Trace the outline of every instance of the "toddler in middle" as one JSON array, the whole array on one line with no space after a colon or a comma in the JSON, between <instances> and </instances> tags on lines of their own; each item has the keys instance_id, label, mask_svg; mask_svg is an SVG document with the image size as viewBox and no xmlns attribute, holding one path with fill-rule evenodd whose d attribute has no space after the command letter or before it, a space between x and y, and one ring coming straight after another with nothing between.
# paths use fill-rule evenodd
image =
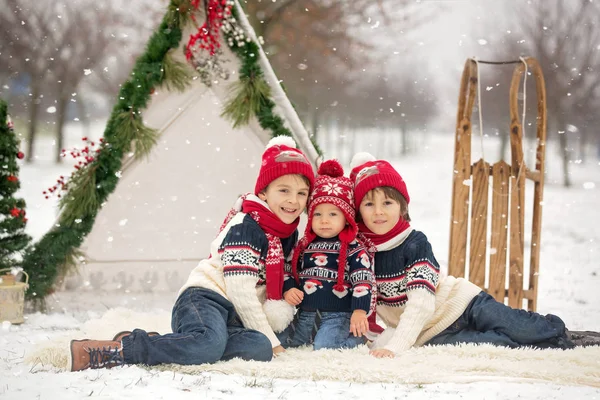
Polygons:
<instances>
[{"instance_id":1,"label":"toddler in middle","mask_svg":"<svg viewBox=\"0 0 600 400\"><path fill-rule=\"evenodd\" d=\"M281 334L280 339L284 347L296 347L312 343L315 350L324 349L352 348L364 343L369 329L368 318L374 310L376 297L373 292L376 288L371 255L357 237L358 230L355 219L353 183L344 176L343 167L335 160L327 160L320 165L312 194L309 200L308 221L303 237L294 249L291 271L287 272L283 290L285 300L292 305L299 306L299 312L294 322Z\"/></svg>"}]
</instances>

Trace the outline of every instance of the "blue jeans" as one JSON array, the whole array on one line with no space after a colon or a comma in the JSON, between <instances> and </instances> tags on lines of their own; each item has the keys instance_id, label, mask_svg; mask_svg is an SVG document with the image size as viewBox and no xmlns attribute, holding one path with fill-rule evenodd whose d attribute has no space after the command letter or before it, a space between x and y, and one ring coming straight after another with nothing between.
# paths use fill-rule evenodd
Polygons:
<instances>
[{"instance_id":1,"label":"blue jeans","mask_svg":"<svg viewBox=\"0 0 600 400\"><path fill-rule=\"evenodd\" d=\"M164 335L150 336L143 330L137 329L122 339L125 363L153 365L167 363L186 365L195 365L226 360L238 357L244 360L271 361L273 353L271 341L261 332L244 328L231 302L215 292L204 288L192 287L185 290L178 298L173 308L171 326L173 333Z\"/></svg>"},{"instance_id":2,"label":"blue jeans","mask_svg":"<svg viewBox=\"0 0 600 400\"><path fill-rule=\"evenodd\" d=\"M489 294L481 291L471 302L463 314L449 327L425 344L485 343L513 348L522 347L553 348L571 348L575 345L567 338L565 324L560 318L551 314L544 316L537 313L509 307L497 301Z\"/></svg>"},{"instance_id":3,"label":"blue jeans","mask_svg":"<svg viewBox=\"0 0 600 400\"><path fill-rule=\"evenodd\" d=\"M365 343L367 339L363 336L359 337L354 337L350 332L350 323L351 313L347 312L336 312L304 311L300 310L298 316L291 325L278 335L279 340L284 348L305 346L312 343L314 350L325 349L331 349L352 348ZM313 328L317 330L313 336ZM320 315L320 322L316 321Z\"/></svg>"}]
</instances>

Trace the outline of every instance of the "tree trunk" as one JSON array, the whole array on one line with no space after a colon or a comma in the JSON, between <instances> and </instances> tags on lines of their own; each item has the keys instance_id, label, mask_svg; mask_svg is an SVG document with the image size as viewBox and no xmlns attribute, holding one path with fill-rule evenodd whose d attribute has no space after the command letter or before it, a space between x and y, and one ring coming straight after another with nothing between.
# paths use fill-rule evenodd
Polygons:
<instances>
[{"instance_id":1,"label":"tree trunk","mask_svg":"<svg viewBox=\"0 0 600 400\"><path fill-rule=\"evenodd\" d=\"M408 139L409 141L407 130L407 126L406 121L402 121L400 125L401 133L401 142L402 140L401 147L401 155L405 155L409 153L409 146Z\"/></svg>"},{"instance_id":2,"label":"tree trunk","mask_svg":"<svg viewBox=\"0 0 600 400\"><path fill-rule=\"evenodd\" d=\"M587 136L587 132L580 130L579 145L579 154L578 158L582 164L585 164L586 156Z\"/></svg>"},{"instance_id":3,"label":"tree trunk","mask_svg":"<svg viewBox=\"0 0 600 400\"><path fill-rule=\"evenodd\" d=\"M91 137L91 127L89 115L87 113L87 108L83 98L79 92L78 95L77 104L79 119L82 124L83 131L82 133L82 137Z\"/></svg>"},{"instance_id":4,"label":"tree trunk","mask_svg":"<svg viewBox=\"0 0 600 400\"><path fill-rule=\"evenodd\" d=\"M318 133L319 129L320 117L320 113L318 109L315 109L311 111L310 119L311 118L311 132L314 136L314 141L318 143L317 140Z\"/></svg>"},{"instance_id":5,"label":"tree trunk","mask_svg":"<svg viewBox=\"0 0 600 400\"><path fill-rule=\"evenodd\" d=\"M570 188L571 184L569 173L568 152L569 154L568 148L568 144L566 130L564 130L564 124L560 123L556 126L558 126L562 133L558 133L559 139L559 145L561 153L562 162L563 168L563 185Z\"/></svg>"},{"instance_id":6,"label":"tree trunk","mask_svg":"<svg viewBox=\"0 0 600 400\"><path fill-rule=\"evenodd\" d=\"M350 132L350 143L352 143L352 146L350 152L346 158L348 166L351 163L352 159L357 152L358 152L357 133L357 129L352 129Z\"/></svg>"},{"instance_id":7,"label":"tree trunk","mask_svg":"<svg viewBox=\"0 0 600 400\"><path fill-rule=\"evenodd\" d=\"M39 97L40 95L40 87L38 83L34 79L32 82L31 93L32 97L30 102L29 117L29 127L27 148L26 152L27 152L25 161L29 163L33 160L34 152L34 143L36 138L37 130L37 125L39 113L39 109L40 101Z\"/></svg>"},{"instance_id":8,"label":"tree trunk","mask_svg":"<svg viewBox=\"0 0 600 400\"><path fill-rule=\"evenodd\" d=\"M63 133L67 113L67 109L69 102L69 98L67 94L61 92L59 99L57 107L56 136L56 146L55 161L57 164L62 162L61 152L64 148L64 131Z\"/></svg>"}]
</instances>

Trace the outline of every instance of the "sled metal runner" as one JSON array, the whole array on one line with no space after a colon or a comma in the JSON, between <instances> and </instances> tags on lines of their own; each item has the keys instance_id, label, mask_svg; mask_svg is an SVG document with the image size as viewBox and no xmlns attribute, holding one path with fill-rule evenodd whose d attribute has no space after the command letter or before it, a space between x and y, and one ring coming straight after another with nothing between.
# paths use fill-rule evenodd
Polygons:
<instances>
[{"instance_id":1,"label":"sled metal runner","mask_svg":"<svg viewBox=\"0 0 600 400\"><path fill-rule=\"evenodd\" d=\"M537 305L538 280L544 175L546 131L546 95L544 77L540 66L535 58L527 57L517 61L489 62L468 59L465 64L461 80L457 117L454 158L452 200L450 228L449 274L458 277L464 277L481 287L499 301L507 302L508 306L536 311ZM471 164L472 125L471 117L478 88L478 63L497 64L516 64L513 72L509 95L510 113L510 144L511 158L510 165L503 159L491 165L482 158ZM529 169L525 164L523 152L523 130L519 112L518 95L523 75L529 70L535 79L537 99L536 134L537 142L535 169ZM524 269L526 216L531 219L531 235L528 239L529 269ZM525 201L526 179L533 181L533 204L528 206ZM529 275L528 281L523 280L527 270Z\"/></svg>"}]
</instances>

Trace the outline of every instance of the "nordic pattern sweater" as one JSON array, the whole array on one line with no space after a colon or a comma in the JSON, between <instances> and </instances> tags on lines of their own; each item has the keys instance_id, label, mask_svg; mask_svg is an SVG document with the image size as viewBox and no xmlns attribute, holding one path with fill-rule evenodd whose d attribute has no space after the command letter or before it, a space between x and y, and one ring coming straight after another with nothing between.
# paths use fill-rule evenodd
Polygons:
<instances>
[{"instance_id":1,"label":"nordic pattern sweater","mask_svg":"<svg viewBox=\"0 0 600 400\"><path fill-rule=\"evenodd\" d=\"M313 311L318 310L322 311L349 312L360 309L370 314L372 308L373 292L375 283L372 258L363 245L356 241L349 244L347 252L344 280L344 290L340 291L334 290L338 276L338 260L341 243L337 236L329 239L318 238L307 246L298 267L298 273L300 282L298 286L290 274L286 274L284 285L284 292L291 288L296 287L304 292L304 298L300 306L300 310Z\"/></svg>"},{"instance_id":2,"label":"nordic pattern sweater","mask_svg":"<svg viewBox=\"0 0 600 400\"><path fill-rule=\"evenodd\" d=\"M209 258L201 261L191 272L187 281L179 291L179 296L186 289L190 287L201 287L214 291L229 300L233 305L245 328L256 330L266 335L274 347L280 345L280 343L268 322L262 306L266 298L266 276L265 265L268 249L268 240L264 232L252 217L239 211L211 244ZM291 252L299 235L296 230L290 237L281 239L286 264L291 262Z\"/></svg>"},{"instance_id":3,"label":"nordic pattern sweater","mask_svg":"<svg viewBox=\"0 0 600 400\"><path fill-rule=\"evenodd\" d=\"M395 332L384 348L398 354L409 349L414 345L420 346L447 328L461 316L472 299L481 292L481 288L464 279L450 276L440 279L440 268L427 238L422 232L413 231L395 247L385 251L378 251L375 255L375 271L378 295L377 302L377 313L387 326L395 328Z\"/></svg>"}]
</instances>

